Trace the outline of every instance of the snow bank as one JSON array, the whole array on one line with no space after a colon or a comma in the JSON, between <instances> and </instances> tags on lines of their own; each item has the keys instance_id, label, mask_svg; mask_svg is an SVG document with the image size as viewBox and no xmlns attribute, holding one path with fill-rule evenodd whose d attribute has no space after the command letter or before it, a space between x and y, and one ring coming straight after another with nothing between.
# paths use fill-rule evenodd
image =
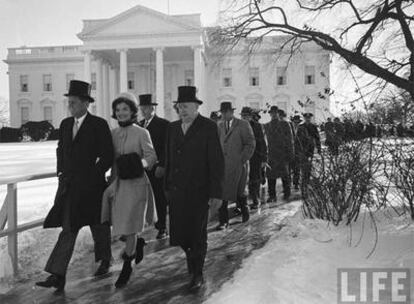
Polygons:
<instances>
[{"instance_id":1,"label":"snow bank","mask_svg":"<svg viewBox=\"0 0 414 304\"><path fill-rule=\"evenodd\" d=\"M211 304L244 303L249 304L288 303L327 304L337 303L337 268L367 267L401 267L414 268L414 224L407 217L396 217L395 213L387 210L375 214L375 220L378 230L378 239L375 251L372 253L376 240L375 226L368 213L363 213L358 220L351 227L343 226L335 227L324 221L304 219L299 211L295 216L281 221L286 226L270 240L266 246L256 252L245 261L241 269L237 271L233 279L222 286L221 290L204 303Z\"/></svg>"}]
</instances>

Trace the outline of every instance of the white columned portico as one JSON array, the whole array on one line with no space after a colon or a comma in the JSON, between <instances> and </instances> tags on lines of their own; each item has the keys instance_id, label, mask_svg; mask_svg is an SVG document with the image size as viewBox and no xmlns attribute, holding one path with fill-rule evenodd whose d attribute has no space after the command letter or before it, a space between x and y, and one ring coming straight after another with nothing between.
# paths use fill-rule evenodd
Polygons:
<instances>
[{"instance_id":1,"label":"white columned portico","mask_svg":"<svg viewBox=\"0 0 414 304\"><path fill-rule=\"evenodd\" d=\"M201 108L200 107L200 112L204 115L209 115L207 106L207 102L204 99L205 95L204 74L204 62L202 52L202 45L192 46L194 53L194 83L197 89L197 97L204 102Z\"/></svg>"},{"instance_id":2,"label":"white columned portico","mask_svg":"<svg viewBox=\"0 0 414 304\"><path fill-rule=\"evenodd\" d=\"M87 50L89 51L84 51L84 71L83 80L89 83L91 83L91 51Z\"/></svg>"},{"instance_id":3,"label":"white columned portico","mask_svg":"<svg viewBox=\"0 0 414 304\"><path fill-rule=\"evenodd\" d=\"M164 65L163 54L164 48L160 47L159 48L155 48L156 56L156 100L158 104L156 111L157 115L161 117L165 117L165 106L164 85Z\"/></svg>"},{"instance_id":4,"label":"white columned portico","mask_svg":"<svg viewBox=\"0 0 414 304\"><path fill-rule=\"evenodd\" d=\"M104 117L104 109L103 104L104 106L103 95L103 63L101 58L97 58L96 61L96 98L95 102L96 102L97 115L101 117Z\"/></svg>"},{"instance_id":5,"label":"white columned portico","mask_svg":"<svg viewBox=\"0 0 414 304\"><path fill-rule=\"evenodd\" d=\"M120 92L126 92L128 89L128 75L127 56L127 49L121 49L117 51L120 53Z\"/></svg>"},{"instance_id":6,"label":"white columned portico","mask_svg":"<svg viewBox=\"0 0 414 304\"><path fill-rule=\"evenodd\" d=\"M107 120L109 120L109 94L109 66L108 62L104 61L103 66L103 100L103 117Z\"/></svg>"}]
</instances>

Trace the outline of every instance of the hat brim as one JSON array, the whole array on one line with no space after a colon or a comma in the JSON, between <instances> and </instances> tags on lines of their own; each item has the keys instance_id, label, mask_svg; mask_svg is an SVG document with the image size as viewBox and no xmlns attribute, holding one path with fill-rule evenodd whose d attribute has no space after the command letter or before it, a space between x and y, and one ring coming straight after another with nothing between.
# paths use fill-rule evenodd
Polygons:
<instances>
[{"instance_id":1,"label":"hat brim","mask_svg":"<svg viewBox=\"0 0 414 304\"><path fill-rule=\"evenodd\" d=\"M65 97L73 96L80 97L84 97L88 98L90 103L93 103L95 101L94 98L88 95L78 95L68 94L64 94Z\"/></svg>"},{"instance_id":2,"label":"hat brim","mask_svg":"<svg viewBox=\"0 0 414 304\"><path fill-rule=\"evenodd\" d=\"M230 108L226 109L220 109L219 112L232 111L236 110L236 108Z\"/></svg>"},{"instance_id":3,"label":"hat brim","mask_svg":"<svg viewBox=\"0 0 414 304\"><path fill-rule=\"evenodd\" d=\"M176 104L183 103L196 103L201 105L202 103L203 105L203 101L196 99L195 100L191 100L177 101L172 102Z\"/></svg>"},{"instance_id":4,"label":"hat brim","mask_svg":"<svg viewBox=\"0 0 414 304\"><path fill-rule=\"evenodd\" d=\"M139 106L156 106L159 104L157 103L152 103L148 104L139 104Z\"/></svg>"}]
</instances>

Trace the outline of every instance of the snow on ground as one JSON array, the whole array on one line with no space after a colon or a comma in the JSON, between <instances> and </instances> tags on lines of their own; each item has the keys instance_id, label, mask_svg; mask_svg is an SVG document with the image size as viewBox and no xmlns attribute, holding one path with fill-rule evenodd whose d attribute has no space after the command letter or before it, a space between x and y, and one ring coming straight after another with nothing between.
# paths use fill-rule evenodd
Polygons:
<instances>
[{"instance_id":1,"label":"snow on ground","mask_svg":"<svg viewBox=\"0 0 414 304\"><path fill-rule=\"evenodd\" d=\"M378 230L378 241L375 250L371 256L367 258L375 244L375 227L367 213L362 213L357 222L350 227L344 225L336 227L322 220L303 219L301 212L283 221L284 227L280 234L275 235L264 247L245 260L241 269L237 271L233 279L223 285L220 291L211 297L205 304L225 304L229 303L264 304L272 303L295 304L305 303L310 304L331 304L337 302L337 268L358 268L362 267L371 268L388 268L405 267L414 270L414 223L407 217L397 217L393 211L388 210L376 213L375 217ZM414 290L411 290L411 299L414 295Z\"/></svg>"}]
</instances>

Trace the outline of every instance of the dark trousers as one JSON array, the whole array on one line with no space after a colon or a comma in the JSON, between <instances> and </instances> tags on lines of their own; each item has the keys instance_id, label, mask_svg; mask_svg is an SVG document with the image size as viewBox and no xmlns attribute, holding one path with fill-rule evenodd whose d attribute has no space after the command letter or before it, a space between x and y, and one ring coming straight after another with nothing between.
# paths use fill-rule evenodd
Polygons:
<instances>
[{"instance_id":1,"label":"dark trousers","mask_svg":"<svg viewBox=\"0 0 414 304\"><path fill-rule=\"evenodd\" d=\"M285 196L290 196L291 192L290 184L291 182L289 175L286 175L282 177L281 176L283 188L283 192ZM276 179L274 178L268 178L268 191L269 197L276 198Z\"/></svg>"},{"instance_id":2,"label":"dark trousers","mask_svg":"<svg viewBox=\"0 0 414 304\"><path fill-rule=\"evenodd\" d=\"M305 178L304 177L305 168L306 158L304 155L296 154L293 162L292 163L292 168L291 166L293 178L293 185L298 188L300 180L302 180L302 183Z\"/></svg>"},{"instance_id":3,"label":"dark trousers","mask_svg":"<svg viewBox=\"0 0 414 304\"><path fill-rule=\"evenodd\" d=\"M45 271L56 275L65 276L67 271L68 266L71 259L79 230L80 229L71 229L70 218L70 201L66 199L62 226L63 229L60 234L57 242L49 258L45 268ZM111 252L111 233L109 224L99 224L95 225L91 225L90 228L94 242L95 261L99 261L103 260L110 261L112 257Z\"/></svg>"},{"instance_id":4,"label":"dark trousers","mask_svg":"<svg viewBox=\"0 0 414 304\"><path fill-rule=\"evenodd\" d=\"M261 174L261 162L259 161L254 160L253 162L252 159L249 163L250 167L249 176L249 182L248 186L250 198L255 202L257 201L260 196L260 192Z\"/></svg>"},{"instance_id":5,"label":"dark trousers","mask_svg":"<svg viewBox=\"0 0 414 304\"><path fill-rule=\"evenodd\" d=\"M228 203L230 203L226 200L223 200L220 208L219 209L219 223L222 224L228 223L229 221ZM244 196L237 198L237 206L240 208L247 208L247 198Z\"/></svg>"},{"instance_id":6,"label":"dark trousers","mask_svg":"<svg viewBox=\"0 0 414 304\"><path fill-rule=\"evenodd\" d=\"M158 220L157 224L156 222L156 227L158 230L162 229L166 229L167 206L167 202L163 188L163 178L156 178L154 174L155 174L155 170L152 170L148 172L148 176L153 190Z\"/></svg>"},{"instance_id":7,"label":"dark trousers","mask_svg":"<svg viewBox=\"0 0 414 304\"><path fill-rule=\"evenodd\" d=\"M188 260L192 263L193 269L195 275L202 275L207 251L207 232L208 214L207 212L202 221L200 237L193 241L189 244L185 245L181 245L181 247L185 252Z\"/></svg>"},{"instance_id":8,"label":"dark trousers","mask_svg":"<svg viewBox=\"0 0 414 304\"><path fill-rule=\"evenodd\" d=\"M79 230L75 231L64 228L60 234L57 242L49 258L45 268L45 271L56 275L65 276L67 271L68 266L72 256L76 240ZM94 242L95 259L96 261L105 260L110 261L112 256L111 257L110 227L106 224L96 225L90 226L91 231Z\"/></svg>"}]
</instances>

